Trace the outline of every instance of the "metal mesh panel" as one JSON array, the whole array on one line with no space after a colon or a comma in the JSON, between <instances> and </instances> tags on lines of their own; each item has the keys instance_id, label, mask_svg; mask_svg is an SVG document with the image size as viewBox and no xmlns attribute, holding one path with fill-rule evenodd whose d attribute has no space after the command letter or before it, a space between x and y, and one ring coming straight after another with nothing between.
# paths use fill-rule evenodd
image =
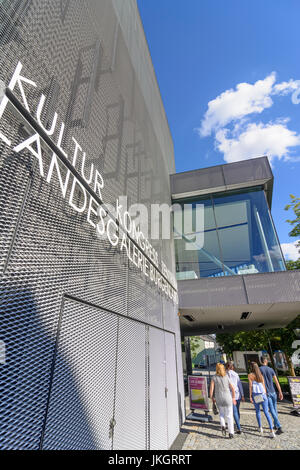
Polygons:
<instances>
[{"instance_id":1,"label":"metal mesh panel","mask_svg":"<svg viewBox=\"0 0 300 470\"><path fill-rule=\"evenodd\" d=\"M185 407L185 393L184 389L183 368L182 354L181 341L181 337L180 332L181 331L177 330L175 335L176 349L177 372L178 387L179 409L179 421L181 426L185 420L185 414L186 416Z\"/></svg>"},{"instance_id":2,"label":"metal mesh panel","mask_svg":"<svg viewBox=\"0 0 300 470\"><path fill-rule=\"evenodd\" d=\"M49 406L43 445L43 449L110 449L112 443L109 435L110 421L113 416L115 368L117 337L117 318L112 314L74 302L66 300L63 306L62 317L56 354Z\"/></svg>"},{"instance_id":3,"label":"metal mesh panel","mask_svg":"<svg viewBox=\"0 0 300 470\"><path fill-rule=\"evenodd\" d=\"M210 168L181 173L177 175L176 174L171 176L171 191L172 195L190 192L199 190L199 191L210 188L214 188L224 186L225 184L221 166L216 166Z\"/></svg>"},{"instance_id":4,"label":"metal mesh panel","mask_svg":"<svg viewBox=\"0 0 300 470\"><path fill-rule=\"evenodd\" d=\"M173 304L173 303L164 296L163 297L163 312L164 328L173 332L178 331L179 327L178 306Z\"/></svg>"},{"instance_id":5,"label":"metal mesh panel","mask_svg":"<svg viewBox=\"0 0 300 470\"><path fill-rule=\"evenodd\" d=\"M217 191L224 191L229 189L233 189L241 187L263 184L268 182L270 192L272 193L272 179L273 177L267 157L263 157L222 165L171 175L171 192L174 197L182 198L194 195L208 194Z\"/></svg>"},{"instance_id":6,"label":"metal mesh panel","mask_svg":"<svg viewBox=\"0 0 300 470\"><path fill-rule=\"evenodd\" d=\"M177 382L177 378L173 371L176 367L175 339L173 334L169 333L165 333L165 340L166 362L166 375L167 397L167 409L168 431L168 447L170 447L179 433L179 402Z\"/></svg>"},{"instance_id":7,"label":"metal mesh panel","mask_svg":"<svg viewBox=\"0 0 300 470\"><path fill-rule=\"evenodd\" d=\"M300 271L291 272L287 271L288 272L281 272L244 276L244 280L248 295L249 303L268 303L291 302L300 302Z\"/></svg>"},{"instance_id":8,"label":"metal mesh panel","mask_svg":"<svg viewBox=\"0 0 300 470\"><path fill-rule=\"evenodd\" d=\"M272 174L269 163L267 158L259 158L255 159L250 159L246 161L232 163L229 166L225 165L223 167L224 176L226 185L237 184L243 182L268 179L272 178Z\"/></svg>"},{"instance_id":9,"label":"metal mesh panel","mask_svg":"<svg viewBox=\"0 0 300 470\"><path fill-rule=\"evenodd\" d=\"M145 39L143 29L138 12L136 1L132 0L125 2L121 0L113 0L113 4L120 21L126 43L131 55L133 64L142 89L143 95L152 116L156 133L161 146L163 150L163 157L168 169L168 174L175 170L174 163L170 161L168 154L173 147L173 144L167 122L165 113L155 75L153 72L153 67L146 40ZM143 66L140 65L143 60Z\"/></svg>"},{"instance_id":10,"label":"metal mesh panel","mask_svg":"<svg viewBox=\"0 0 300 470\"><path fill-rule=\"evenodd\" d=\"M208 279L203 278L200 280L191 280L179 281L179 303L182 308L196 308L200 305L203 307L208 306L239 305L247 302L242 276L229 276L227 277Z\"/></svg>"},{"instance_id":11,"label":"metal mesh panel","mask_svg":"<svg viewBox=\"0 0 300 470\"><path fill-rule=\"evenodd\" d=\"M114 430L113 449L146 449L146 371L145 350L146 346L145 331L145 326L129 319L120 318L119 323L118 346L116 386L116 399L115 418L116 424ZM134 380L133 377L133 366L134 368Z\"/></svg>"},{"instance_id":12,"label":"metal mesh panel","mask_svg":"<svg viewBox=\"0 0 300 470\"><path fill-rule=\"evenodd\" d=\"M13 281L6 276L2 278L0 294L0 323L1 339L5 342L6 354L5 364L0 364L1 405L0 449L35 449L39 447L50 380L50 370L55 344L55 339L52 334L57 322L56 314L59 310L60 301L56 291L52 290L53 284L57 284L58 279L39 275L34 291L25 272L20 272L17 281Z\"/></svg>"},{"instance_id":13,"label":"metal mesh panel","mask_svg":"<svg viewBox=\"0 0 300 470\"><path fill-rule=\"evenodd\" d=\"M128 308L128 316L147 322L147 323L162 327L162 296L158 296L150 283L140 271L140 270L134 267L130 266L129 271Z\"/></svg>"},{"instance_id":14,"label":"metal mesh panel","mask_svg":"<svg viewBox=\"0 0 300 470\"><path fill-rule=\"evenodd\" d=\"M165 391L166 384L165 367L164 333L165 332L150 327L149 330L149 359L150 363L149 367L150 371L150 449L154 450L161 449L168 449L167 423L167 413Z\"/></svg>"},{"instance_id":15,"label":"metal mesh panel","mask_svg":"<svg viewBox=\"0 0 300 470\"><path fill-rule=\"evenodd\" d=\"M244 276L238 276L224 277L217 279L208 279L179 281L180 301L181 308L193 308L202 307L227 306L234 305L283 302L299 302L300 298L300 271L291 272L287 271L283 272L251 274Z\"/></svg>"}]
</instances>

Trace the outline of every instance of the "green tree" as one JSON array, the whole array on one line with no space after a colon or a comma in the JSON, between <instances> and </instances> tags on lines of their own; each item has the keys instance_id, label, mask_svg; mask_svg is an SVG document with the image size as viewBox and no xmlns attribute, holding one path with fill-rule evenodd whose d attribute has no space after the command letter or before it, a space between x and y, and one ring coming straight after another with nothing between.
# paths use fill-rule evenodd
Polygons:
<instances>
[{"instance_id":1,"label":"green tree","mask_svg":"<svg viewBox=\"0 0 300 470\"><path fill-rule=\"evenodd\" d=\"M300 328L300 314L296 319L284 328L280 329L262 330L255 330L226 334L218 334L216 339L218 343L223 349L226 354L232 357L233 351L243 351L252 350L256 351L263 350L268 350L274 368L273 356L272 358L271 347L272 351L279 349L285 353L287 360L290 375L295 375L293 365L291 359L290 359L294 351L292 345L296 337L294 331L296 328Z\"/></svg>"},{"instance_id":2,"label":"green tree","mask_svg":"<svg viewBox=\"0 0 300 470\"><path fill-rule=\"evenodd\" d=\"M193 360L196 356L197 356L199 348L201 344L201 338L197 336L192 336L194 337L190 337L190 344L191 356Z\"/></svg>"},{"instance_id":3,"label":"green tree","mask_svg":"<svg viewBox=\"0 0 300 470\"><path fill-rule=\"evenodd\" d=\"M298 338L293 330L300 328L300 314L286 327L281 329L272 330L272 346L274 349L278 349L282 350L285 354L287 361L289 369L289 374L295 377L295 373L292 361L291 362L291 357L295 351L292 347L293 342Z\"/></svg>"},{"instance_id":4,"label":"green tree","mask_svg":"<svg viewBox=\"0 0 300 470\"><path fill-rule=\"evenodd\" d=\"M289 232L289 236L293 237L297 237L300 236L300 198L295 197L294 195L290 195L291 200L290 204L289 204L285 206L285 210L287 210L292 209L296 217L292 220L288 219L287 222L291 224L294 228ZM300 243L298 243L299 249L300 247Z\"/></svg>"},{"instance_id":5,"label":"green tree","mask_svg":"<svg viewBox=\"0 0 300 470\"><path fill-rule=\"evenodd\" d=\"M267 338L263 330L252 330L250 331L240 331L236 333L223 334L219 334L216 336L217 342L222 348L225 353L231 357L232 357L233 352L238 350L242 351L253 350L258 350L265 349Z\"/></svg>"},{"instance_id":6,"label":"green tree","mask_svg":"<svg viewBox=\"0 0 300 470\"><path fill-rule=\"evenodd\" d=\"M287 210L292 209L296 217L292 220L288 219L287 222L293 226L292 230L289 232L289 236L293 237L297 237L300 236L300 198L295 197L294 195L290 195L291 200L290 204L289 204L285 206L285 210ZM300 256L299 259L295 261L287 261L286 265L288 270L300 269ZM299 256L300 254L300 240L296 245L299 249Z\"/></svg>"},{"instance_id":7,"label":"green tree","mask_svg":"<svg viewBox=\"0 0 300 470\"><path fill-rule=\"evenodd\" d=\"M297 269L300 270L300 257L298 260L294 261L288 260L290 261L286 261L286 265L288 270L293 270Z\"/></svg>"}]
</instances>

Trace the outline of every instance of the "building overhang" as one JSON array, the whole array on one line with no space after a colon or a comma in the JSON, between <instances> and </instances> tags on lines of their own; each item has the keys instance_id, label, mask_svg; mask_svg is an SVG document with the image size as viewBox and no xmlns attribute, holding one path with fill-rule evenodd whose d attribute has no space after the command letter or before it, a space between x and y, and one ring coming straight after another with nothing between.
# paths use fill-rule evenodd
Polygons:
<instances>
[{"instance_id":1,"label":"building overhang","mask_svg":"<svg viewBox=\"0 0 300 470\"><path fill-rule=\"evenodd\" d=\"M219 333L260 329L282 328L291 322L300 312L300 270L279 272L241 275L216 278L207 278L179 281L178 282L180 322L182 336L193 336L202 334ZM245 319L241 319L242 313L248 313Z\"/></svg>"},{"instance_id":2,"label":"building overhang","mask_svg":"<svg viewBox=\"0 0 300 470\"><path fill-rule=\"evenodd\" d=\"M260 186L264 188L269 206L271 209L273 186L273 174L267 157L258 157L258 158L227 164L179 173L170 176L172 200L175 201L213 194L220 192L230 191Z\"/></svg>"}]
</instances>

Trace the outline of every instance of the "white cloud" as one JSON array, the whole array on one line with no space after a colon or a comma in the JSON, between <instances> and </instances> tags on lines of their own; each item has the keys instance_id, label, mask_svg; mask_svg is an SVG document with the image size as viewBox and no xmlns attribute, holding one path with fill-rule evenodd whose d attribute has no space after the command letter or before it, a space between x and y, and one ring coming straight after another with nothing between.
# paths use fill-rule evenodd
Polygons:
<instances>
[{"instance_id":1,"label":"white cloud","mask_svg":"<svg viewBox=\"0 0 300 470\"><path fill-rule=\"evenodd\" d=\"M197 129L201 137L209 136L212 132L224 127L231 122L241 119L254 113L261 113L266 109L271 107L273 103L271 96L276 95L286 95L294 92L299 89L300 81L291 79L287 82L276 83L276 73L272 71L265 79L256 81L254 84L244 83L237 84L236 89L231 89L227 90L208 103L208 108L201 123L201 127Z\"/></svg>"},{"instance_id":2,"label":"white cloud","mask_svg":"<svg viewBox=\"0 0 300 470\"><path fill-rule=\"evenodd\" d=\"M300 240L297 240L296 242L286 243L281 244L282 251L286 259L288 260L297 261L300 256L299 247L296 247L297 242L298 244L300 243Z\"/></svg>"},{"instance_id":3,"label":"white cloud","mask_svg":"<svg viewBox=\"0 0 300 470\"><path fill-rule=\"evenodd\" d=\"M201 137L210 135L211 132L225 126L232 121L236 120L253 113L261 113L263 110L272 106L273 102L270 96L272 94L273 86L276 80L276 74L273 72L263 80L259 80L253 84L245 83L239 83L235 89L227 90L208 103L208 108L201 123L201 127L197 129Z\"/></svg>"},{"instance_id":4,"label":"white cloud","mask_svg":"<svg viewBox=\"0 0 300 470\"><path fill-rule=\"evenodd\" d=\"M228 129L220 129L216 134L216 148L224 154L224 160L229 163L265 155L268 155L271 160L276 157L279 159L283 158L287 161L290 157L290 151L292 148L300 145L300 135L286 127L287 120L282 120L274 123L250 123L242 130L238 126L232 134L232 138L228 137L230 133Z\"/></svg>"},{"instance_id":5,"label":"white cloud","mask_svg":"<svg viewBox=\"0 0 300 470\"><path fill-rule=\"evenodd\" d=\"M286 95L293 92L299 88L299 80L295 80L291 79L287 82L282 82L274 85L273 90L273 94L284 95Z\"/></svg>"}]
</instances>

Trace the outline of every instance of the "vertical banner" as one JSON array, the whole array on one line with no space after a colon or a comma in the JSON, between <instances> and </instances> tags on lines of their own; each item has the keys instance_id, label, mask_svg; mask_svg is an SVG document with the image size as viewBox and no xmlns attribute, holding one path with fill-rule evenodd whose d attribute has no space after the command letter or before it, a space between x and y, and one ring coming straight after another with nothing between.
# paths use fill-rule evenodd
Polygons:
<instances>
[{"instance_id":1,"label":"vertical banner","mask_svg":"<svg viewBox=\"0 0 300 470\"><path fill-rule=\"evenodd\" d=\"M189 397L190 401L190 410L196 409L209 410L208 392L207 385L207 381L206 377L194 376L188 376Z\"/></svg>"},{"instance_id":2,"label":"vertical banner","mask_svg":"<svg viewBox=\"0 0 300 470\"><path fill-rule=\"evenodd\" d=\"M296 408L300 408L300 377L295 377L289 376L288 379L293 405Z\"/></svg>"}]
</instances>

